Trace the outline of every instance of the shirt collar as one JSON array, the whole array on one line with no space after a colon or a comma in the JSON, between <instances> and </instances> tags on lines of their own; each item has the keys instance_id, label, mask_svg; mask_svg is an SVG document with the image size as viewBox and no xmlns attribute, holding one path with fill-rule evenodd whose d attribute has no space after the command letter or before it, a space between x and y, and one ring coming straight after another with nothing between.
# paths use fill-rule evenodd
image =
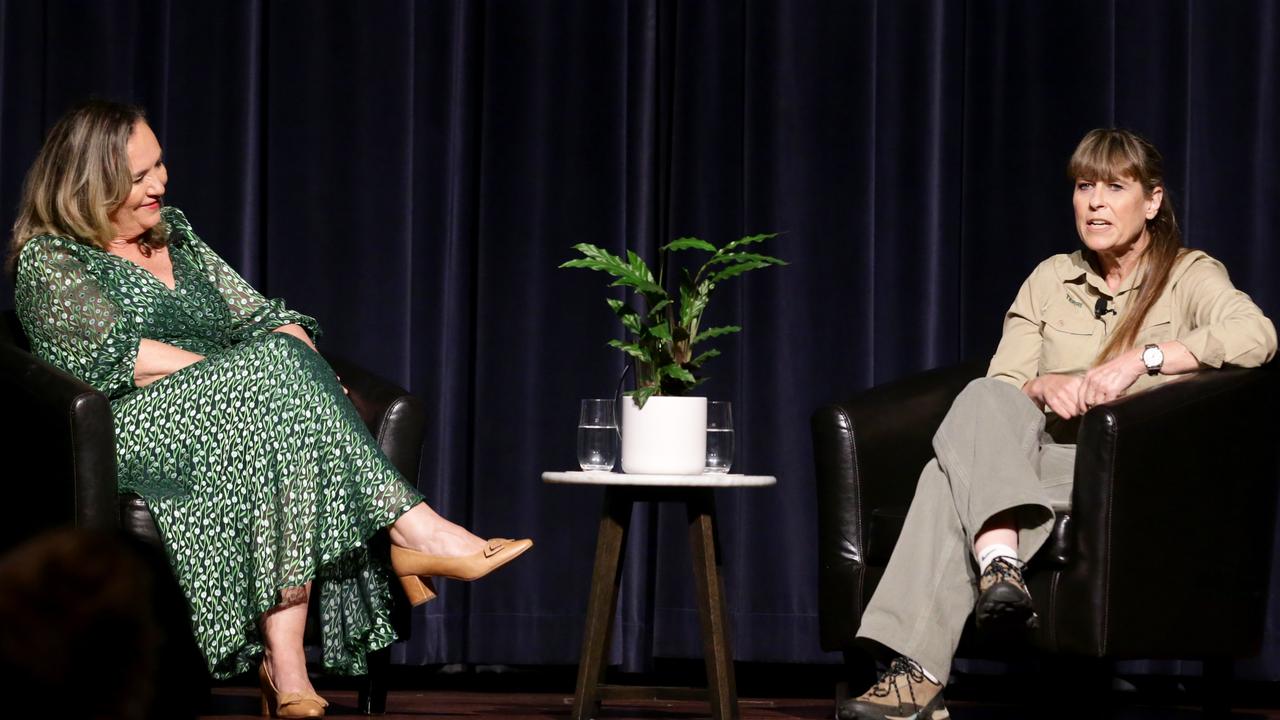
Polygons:
<instances>
[{"instance_id":1,"label":"shirt collar","mask_svg":"<svg viewBox=\"0 0 1280 720\"><path fill-rule=\"evenodd\" d=\"M1117 297L1128 293L1139 288L1141 284L1138 280L1141 273L1136 270L1123 280L1122 284L1114 293L1108 286L1104 278L1097 273L1083 255L1083 251L1079 250L1072 253L1057 256L1057 273L1064 283L1083 284L1090 285L1102 295L1108 297Z\"/></svg>"}]
</instances>

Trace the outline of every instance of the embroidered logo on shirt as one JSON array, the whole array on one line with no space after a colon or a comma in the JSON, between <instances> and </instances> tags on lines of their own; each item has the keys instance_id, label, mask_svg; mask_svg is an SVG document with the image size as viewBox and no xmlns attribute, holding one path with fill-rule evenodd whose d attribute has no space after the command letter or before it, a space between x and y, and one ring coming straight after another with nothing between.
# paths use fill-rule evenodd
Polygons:
<instances>
[{"instance_id":1,"label":"embroidered logo on shirt","mask_svg":"<svg viewBox=\"0 0 1280 720\"><path fill-rule=\"evenodd\" d=\"M1066 298L1068 302L1078 307L1084 308L1084 303L1074 298L1070 294L1066 294Z\"/></svg>"}]
</instances>

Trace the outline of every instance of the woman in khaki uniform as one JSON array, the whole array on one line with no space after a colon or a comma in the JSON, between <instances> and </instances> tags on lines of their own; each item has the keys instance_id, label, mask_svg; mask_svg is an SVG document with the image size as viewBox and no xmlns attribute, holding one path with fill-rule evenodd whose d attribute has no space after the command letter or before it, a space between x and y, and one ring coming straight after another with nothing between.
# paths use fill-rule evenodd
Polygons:
<instances>
[{"instance_id":1,"label":"woman in khaki uniform","mask_svg":"<svg viewBox=\"0 0 1280 720\"><path fill-rule=\"evenodd\" d=\"M1100 403L1154 386L1176 375L1224 366L1255 367L1273 357L1277 343L1274 325L1246 295L1232 286L1224 265L1202 252L1184 248L1174 212L1163 186L1162 159L1152 144L1127 130L1101 129L1088 132L1069 160L1076 228L1085 248L1044 260L1023 284L1005 318L1003 334L986 377L972 382L957 398L934 438L935 458L924 468L900 537L884 575L863 616L858 636L897 655L875 687L839 707L840 719L948 719L941 691L966 619L973 611L979 628L1034 626L1037 621L1022 575L1024 565L1046 540L1053 522L1053 507L1070 501L1075 445L1056 444L1045 431L1046 418L1071 419Z\"/></svg>"}]
</instances>

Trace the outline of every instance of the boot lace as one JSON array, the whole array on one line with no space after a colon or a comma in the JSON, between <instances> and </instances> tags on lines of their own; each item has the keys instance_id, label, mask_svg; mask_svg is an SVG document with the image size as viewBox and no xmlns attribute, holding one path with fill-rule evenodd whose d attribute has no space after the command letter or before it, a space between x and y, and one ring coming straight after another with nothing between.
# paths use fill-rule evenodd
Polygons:
<instances>
[{"instance_id":1,"label":"boot lace","mask_svg":"<svg viewBox=\"0 0 1280 720\"><path fill-rule=\"evenodd\" d=\"M986 580L985 587L990 587L1001 582L1006 582L1014 585L1024 593L1029 595L1021 570L1020 563L1004 557L997 557L991 561L983 575Z\"/></svg>"},{"instance_id":2,"label":"boot lace","mask_svg":"<svg viewBox=\"0 0 1280 720\"><path fill-rule=\"evenodd\" d=\"M904 656L899 656L892 661L888 669L871 690L871 694L876 697L886 697L892 692L896 695L899 706L903 704L903 700L898 679L905 676L909 680L906 684L910 698L910 702L915 703L914 688L915 684L922 684L928 681L921 666L913 660Z\"/></svg>"}]
</instances>

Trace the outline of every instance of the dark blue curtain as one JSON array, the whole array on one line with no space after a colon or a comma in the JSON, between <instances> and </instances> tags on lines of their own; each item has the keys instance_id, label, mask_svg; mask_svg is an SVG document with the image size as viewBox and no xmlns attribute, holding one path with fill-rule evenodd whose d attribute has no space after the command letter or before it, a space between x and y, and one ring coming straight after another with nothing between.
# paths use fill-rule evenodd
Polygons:
<instances>
[{"instance_id":1,"label":"dark blue curtain","mask_svg":"<svg viewBox=\"0 0 1280 720\"><path fill-rule=\"evenodd\" d=\"M168 155L170 202L184 209L202 236L259 287L322 320L324 346L359 361L427 398L431 419L419 485L437 508L484 535L533 536L539 544L528 558L475 585L445 582L441 599L418 610L412 639L397 650L400 662L569 663L577 659L601 495L595 489L543 486L540 471L573 467L577 400L611 394L623 362L603 342L621 332L606 308L603 276L555 269L581 241L653 256L659 243L685 234L722 242L750 232L785 231L768 249L792 263L728 283L712 301L711 321L740 323L745 331L720 342L707 394L734 402L740 441L736 470L778 475L778 487L718 495L736 656L757 661L830 661L817 645L814 495L807 418L817 406L920 369L990 354L1015 289L1040 258L1076 247L1065 162L1076 141L1092 127L1122 125L1147 134L1166 155L1169 190L1191 244L1215 254L1272 317L1280 313L1280 260L1271 238L1279 223L1276 126L1280 119L1280 9L1267 0L1087 0L1078 2L745 0L718 2L559 0L306 2L301 0L37 2L0 0L0 222L11 224L23 177L49 124L72 102L93 94L145 104ZM613 658L635 669L654 657L700 654L682 514L647 506L634 519ZM1252 674L1280 678L1275 634Z\"/></svg>"}]
</instances>

